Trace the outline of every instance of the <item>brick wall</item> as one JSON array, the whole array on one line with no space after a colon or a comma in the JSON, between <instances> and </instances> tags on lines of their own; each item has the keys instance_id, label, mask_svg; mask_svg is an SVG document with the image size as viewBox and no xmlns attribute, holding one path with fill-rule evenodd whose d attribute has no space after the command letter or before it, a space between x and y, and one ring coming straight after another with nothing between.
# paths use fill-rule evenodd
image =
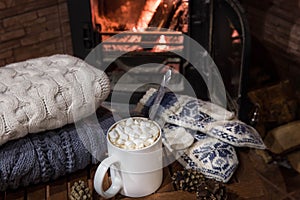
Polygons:
<instances>
[{"instance_id":1,"label":"brick wall","mask_svg":"<svg viewBox=\"0 0 300 200\"><path fill-rule=\"evenodd\" d=\"M253 35L268 52L273 62L268 65L275 65L270 67L270 69L276 71L280 78L281 79L290 79L298 89L300 86L300 15L300 0L263 0L259 1L253 0L241 0L242 3L248 15L251 31Z\"/></svg>"},{"instance_id":2,"label":"brick wall","mask_svg":"<svg viewBox=\"0 0 300 200\"><path fill-rule=\"evenodd\" d=\"M0 66L2 66L9 63L16 62L32 58L60 53L72 54L72 50L71 37L68 12L66 0L0 0Z\"/></svg>"}]
</instances>

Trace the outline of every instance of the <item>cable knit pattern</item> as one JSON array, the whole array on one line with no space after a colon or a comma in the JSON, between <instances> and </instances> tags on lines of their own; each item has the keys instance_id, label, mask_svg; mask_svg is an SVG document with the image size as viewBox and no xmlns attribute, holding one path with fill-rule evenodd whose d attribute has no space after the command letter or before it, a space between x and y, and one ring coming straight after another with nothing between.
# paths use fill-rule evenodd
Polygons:
<instances>
[{"instance_id":1,"label":"cable knit pattern","mask_svg":"<svg viewBox=\"0 0 300 200\"><path fill-rule=\"evenodd\" d=\"M53 55L53 56L37 58L17 63L10 64L0 68L0 145L10 140L22 137L30 133L35 133L47 130L51 130L81 119L93 113L102 101L106 99L110 91L109 79L104 72L93 67L82 60L68 55Z\"/></svg>"},{"instance_id":2,"label":"cable knit pattern","mask_svg":"<svg viewBox=\"0 0 300 200\"><path fill-rule=\"evenodd\" d=\"M95 149L95 145L103 135L115 121L109 111L105 109L99 108L97 112L98 121L93 117L88 117L80 121L80 128L88 131L77 132L77 130L74 124L65 125L64 127L50 131L43 132L39 134L31 134L17 140L8 142L0 147L0 191L3 191L9 188L15 189L21 186L27 186L31 184L36 184L42 182L46 182L76 171L84 168L93 161L94 164L103 158L107 150L105 146L99 143L95 151L97 151L97 157L92 159L91 155L87 149L91 144ZM90 126L94 127L99 124L103 130L97 129L91 129ZM84 142L81 138L85 138Z\"/></svg>"}]
</instances>

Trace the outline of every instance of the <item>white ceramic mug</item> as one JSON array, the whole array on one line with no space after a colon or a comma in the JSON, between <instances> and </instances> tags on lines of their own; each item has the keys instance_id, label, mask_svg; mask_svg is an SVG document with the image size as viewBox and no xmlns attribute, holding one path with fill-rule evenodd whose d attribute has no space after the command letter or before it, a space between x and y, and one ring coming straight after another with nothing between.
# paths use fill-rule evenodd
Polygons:
<instances>
[{"instance_id":1,"label":"white ceramic mug","mask_svg":"<svg viewBox=\"0 0 300 200\"><path fill-rule=\"evenodd\" d=\"M103 160L97 168L94 179L94 187L97 193L106 198L110 198L114 196L119 192L123 195L130 197L140 197L148 195L156 191L161 185L163 176L162 149L162 142L161 129L157 123L153 122L159 129L159 137L149 146L140 149L132 150L121 149L110 142L108 133L106 137L109 157ZM111 186L105 191L103 189L103 181L106 173L110 167L110 174L112 182ZM121 120L112 125L108 131L108 132L118 124L124 120ZM133 117L137 119L142 117Z\"/></svg>"}]
</instances>

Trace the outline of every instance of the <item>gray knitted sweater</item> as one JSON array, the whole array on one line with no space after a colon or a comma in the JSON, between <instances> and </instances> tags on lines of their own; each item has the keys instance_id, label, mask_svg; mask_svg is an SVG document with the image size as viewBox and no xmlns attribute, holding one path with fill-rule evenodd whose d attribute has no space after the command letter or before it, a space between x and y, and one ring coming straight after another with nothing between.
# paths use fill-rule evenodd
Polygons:
<instances>
[{"instance_id":1,"label":"gray knitted sweater","mask_svg":"<svg viewBox=\"0 0 300 200\"><path fill-rule=\"evenodd\" d=\"M35 134L32 134L20 139L8 142L0 147L0 192L10 188L15 189L21 186L26 186L55 179L66 174L74 172L85 167L92 162L95 163L102 160L106 152L106 142L104 133L106 133L107 129L115 122L110 112L102 108L99 108L96 113L98 121L92 116L81 120L76 126L73 124L67 125L59 129ZM90 148L93 152L86 150Z\"/></svg>"}]
</instances>

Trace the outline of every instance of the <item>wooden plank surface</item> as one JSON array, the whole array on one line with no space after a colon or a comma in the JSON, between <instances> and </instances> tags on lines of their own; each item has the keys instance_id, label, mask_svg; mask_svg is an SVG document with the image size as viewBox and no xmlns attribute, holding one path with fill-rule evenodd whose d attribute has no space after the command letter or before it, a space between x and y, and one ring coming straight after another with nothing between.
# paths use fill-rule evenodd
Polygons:
<instances>
[{"instance_id":1,"label":"wooden plank surface","mask_svg":"<svg viewBox=\"0 0 300 200\"><path fill-rule=\"evenodd\" d=\"M27 187L26 194L27 198L25 199L30 200L45 200L46 198L46 185L44 184L40 184L42 185L36 185Z\"/></svg>"},{"instance_id":2,"label":"wooden plank surface","mask_svg":"<svg viewBox=\"0 0 300 200\"><path fill-rule=\"evenodd\" d=\"M197 194L183 191L173 191L171 192L156 193L154 194L149 196L138 198L134 198L137 200L174 200L196 200L196 195ZM121 200L129 200L133 198L131 198L124 198Z\"/></svg>"},{"instance_id":3,"label":"wooden plank surface","mask_svg":"<svg viewBox=\"0 0 300 200\"><path fill-rule=\"evenodd\" d=\"M0 192L0 200L4 200L5 196L5 192Z\"/></svg>"},{"instance_id":4,"label":"wooden plank surface","mask_svg":"<svg viewBox=\"0 0 300 200\"><path fill-rule=\"evenodd\" d=\"M26 193L24 189L25 188L20 188L22 189L15 190L11 190L6 192L6 193L3 197L3 199L8 200L12 199L15 200L24 200L26 195Z\"/></svg>"},{"instance_id":5,"label":"wooden plank surface","mask_svg":"<svg viewBox=\"0 0 300 200\"><path fill-rule=\"evenodd\" d=\"M272 164L266 164L261 157L253 151L240 151L238 152L240 164L230 183L225 184L229 192L236 194L239 198L252 200L259 199L279 199L281 198L294 199L299 196L300 192L295 188L292 190L287 190L286 185L288 180L284 180L278 165ZM49 182L48 184L34 185L34 186L7 191L6 194L0 192L0 200L7 200L40 199L69 200L68 196L75 181L83 180L93 192L93 200L105 200L93 190L93 178L97 165L93 165L85 169L54 181ZM174 172L183 170L183 167L176 161L163 169L164 174L163 183L156 193L142 198L147 200L164 199L195 199L197 194L178 191L173 186L171 177ZM111 181L108 173L107 172L104 182L104 188L109 188ZM128 200L128 198L119 194L111 200L123 199ZM292 183L300 183L300 175L294 179ZM295 177L292 173L289 177Z\"/></svg>"},{"instance_id":6,"label":"wooden plank surface","mask_svg":"<svg viewBox=\"0 0 300 200\"><path fill-rule=\"evenodd\" d=\"M247 199L280 199L287 195L285 185L285 183L277 165L273 164L266 164L263 159L263 158L257 155L254 150L246 152L247 151L239 151L239 159L240 163L237 171L234 176L234 182L227 185L229 191L238 195L239 197Z\"/></svg>"},{"instance_id":7,"label":"wooden plank surface","mask_svg":"<svg viewBox=\"0 0 300 200\"><path fill-rule=\"evenodd\" d=\"M67 179L66 177L65 177L64 177L50 183L46 188L47 192L46 197L47 200L60 200L68 199Z\"/></svg>"}]
</instances>

